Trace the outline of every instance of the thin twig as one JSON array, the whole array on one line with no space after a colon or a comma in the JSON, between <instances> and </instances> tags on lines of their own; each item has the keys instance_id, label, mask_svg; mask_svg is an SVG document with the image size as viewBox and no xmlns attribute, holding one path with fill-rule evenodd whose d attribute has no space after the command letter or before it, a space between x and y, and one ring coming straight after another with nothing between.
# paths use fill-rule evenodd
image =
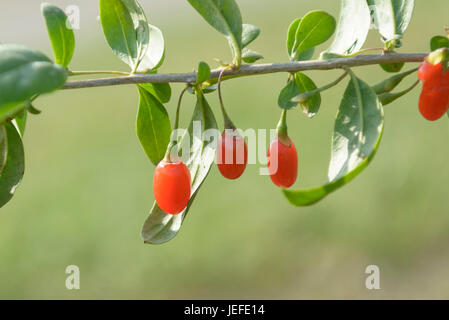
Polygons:
<instances>
[{"instance_id":1,"label":"thin twig","mask_svg":"<svg viewBox=\"0 0 449 320\"><path fill-rule=\"evenodd\" d=\"M429 54L425 53L388 53L384 54L380 54L360 55L355 57L324 60L318 60L269 64L244 65L237 69L231 69L224 72L223 77L236 76L248 76L253 75L286 72L292 73L300 71L313 70L322 70L339 69L347 67L355 67L388 63L411 62L421 62ZM68 82L63 89L72 89L132 84L147 83L163 83L167 82L174 83L195 83L196 79L196 73L180 73L176 74L135 74L128 76L121 77ZM212 70L210 79L217 79L223 68Z\"/></svg>"}]
</instances>

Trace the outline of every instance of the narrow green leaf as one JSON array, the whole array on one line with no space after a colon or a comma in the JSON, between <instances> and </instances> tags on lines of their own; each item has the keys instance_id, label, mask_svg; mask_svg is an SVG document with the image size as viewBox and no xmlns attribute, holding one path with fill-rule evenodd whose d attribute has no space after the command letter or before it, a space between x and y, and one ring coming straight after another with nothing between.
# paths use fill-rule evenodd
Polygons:
<instances>
[{"instance_id":1,"label":"narrow green leaf","mask_svg":"<svg viewBox=\"0 0 449 320\"><path fill-rule=\"evenodd\" d=\"M2 207L11 199L23 176L24 172L24 151L21 138L16 128L10 123L6 123L4 126L6 134L7 144L7 156L6 161L0 176L0 207Z\"/></svg>"},{"instance_id":2,"label":"narrow green leaf","mask_svg":"<svg viewBox=\"0 0 449 320\"><path fill-rule=\"evenodd\" d=\"M391 93L393 92L386 92L379 95L378 96L379 100L382 104L384 106L389 104L395 101L403 96L407 94L411 91L419 84L419 80L417 80L413 85L403 91Z\"/></svg>"},{"instance_id":3,"label":"narrow green leaf","mask_svg":"<svg viewBox=\"0 0 449 320\"><path fill-rule=\"evenodd\" d=\"M431 39L430 48L431 46L431 51L434 51L441 48L449 48L449 39L448 37L440 36L435 36Z\"/></svg>"},{"instance_id":4,"label":"narrow green leaf","mask_svg":"<svg viewBox=\"0 0 449 320\"><path fill-rule=\"evenodd\" d=\"M253 25L249 24L243 24L242 27L242 48L246 47L256 39L260 34L260 29L257 27Z\"/></svg>"},{"instance_id":5,"label":"narrow green leaf","mask_svg":"<svg viewBox=\"0 0 449 320\"><path fill-rule=\"evenodd\" d=\"M284 194L291 204L298 206L305 206L313 204L319 201L332 192L345 185L353 179L364 170L373 158L377 150L381 140L383 129L383 108L374 91L366 83L359 79L351 72L351 80L346 90L337 115L335 123L332 147L332 152L328 175L328 183L320 187L310 189L294 191L295 190L283 190Z\"/></svg>"},{"instance_id":6,"label":"narrow green leaf","mask_svg":"<svg viewBox=\"0 0 449 320\"><path fill-rule=\"evenodd\" d=\"M210 68L208 64L202 61L201 61L198 66L196 84L199 84L208 80L210 76L211 72Z\"/></svg>"},{"instance_id":7,"label":"narrow green leaf","mask_svg":"<svg viewBox=\"0 0 449 320\"><path fill-rule=\"evenodd\" d=\"M75 40L74 33L70 25L70 21L64 11L54 5L47 3L43 3L41 6L42 13L45 19L55 58L55 62L67 68L73 57L75 46Z\"/></svg>"},{"instance_id":8,"label":"narrow green leaf","mask_svg":"<svg viewBox=\"0 0 449 320\"><path fill-rule=\"evenodd\" d=\"M149 24L149 41L148 48L141 61L139 65L138 72L143 73L156 70L161 66L165 58L165 41L161 30L155 26Z\"/></svg>"},{"instance_id":9,"label":"narrow green leaf","mask_svg":"<svg viewBox=\"0 0 449 320\"><path fill-rule=\"evenodd\" d=\"M295 36L295 41L292 47L291 54L292 60L296 60L301 53L327 41L332 36L335 31L336 26L336 22L334 18L326 12L318 10L310 12L303 17L300 21ZM290 42L288 41L288 47Z\"/></svg>"},{"instance_id":10,"label":"narrow green leaf","mask_svg":"<svg viewBox=\"0 0 449 320\"><path fill-rule=\"evenodd\" d=\"M294 44L295 44L296 33L298 29L299 25L301 21L301 18L299 18L292 22L292 23L289 27L287 35L287 51L291 61L294 58L292 53ZM311 48L299 54L299 55L296 59L296 61L309 60L311 59L314 53L315 49Z\"/></svg>"},{"instance_id":11,"label":"narrow green leaf","mask_svg":"<svg viewBox=\"0 0 449 320\"><path fill-rule=\"evenodd\" d=\"M172 92L171 88L169 83L148 83L144 84L140 84L139 86L147 91L152 95L158 99L161 103L167 103L170 101Z\"/></svg>"},{"instance_id":12,"label":"narrow green leaf","mask_svg":"<svg viewBox=\"0 0 449 320\"><path fill-rule=\"evenodd\" d=\"M37 94L42 94L51 92L63 86L67 78L67 73L64 67L55 64L48 58L40 52L17 45L5 44L0 46L0 123L4 122L9 118L13 118L24 109L24 102Z\"/></svg>"},{"instance_id":13,"label":"narrow green leaf","mask_svg":"<svg viewBox=\"0 0 449 320\"><path fill-rule=\"evenodd\" d=\"M327 52L345 55L351 54L360 50L365 42L371 25L371 17L369 8L366 1L354 0L342 0L340 16L334 40Z\"/></svg>"},{"instance_id":14,"label":"narrow green leaf","mask_svg":"<svg viewBox=\"0 0 449 320\"><path fill-rule=\"evenodd\" d=\"M311 118L317 114L321 104L321 94L317 93L310 97L306 103L300 104L303 112L310 118ZM300 72L295 75L296 84L299 90L299 94L315 90L317 87L311 78Z\"/></svg>"},{"instance_id":15,"label":"narrow green leaf","mask_svg":"<svg viewBox=\"0 0 449 320\"><path fill-rule=\"evenodd\" d=\"M263 55L255 51L245 48L242 53L242 57L244 62L250 64L262 59L263 59Z\"/></svg>"},{"instance_id":16,"label":"narrow green leaf","mask_svg":"<svg viewBox=\"0 0 449 320\"><path fill-rule=\"evenodd\" d=\"M387 46L390 49L401 46L400 40L408 27L412 17L414 8L414 0L367 0L373 13L375 25Z\"/></svg>"},{"instance_id":17,"label":"narrow green leaf","mask_svg":"<svg viewBox=\"0 0 449 320\"><path fill-rule=\"evenodd\" d=\"M190 157L186 164L189 168L192 180L192 193L190 201L185 211L177 215L170 215L162 211L155 203L149 215L144 224L141 235L146 243L155 244L161 244L170 240L176 236L197 194L200 187L206 178L215 159L216 148L218 136L213 138L204 136L205 130L217 129L217 123L210 107L202 94L200 94L188 130L188 134L183 137L178 145L189 143L191 152ZM201 123L201 130L195 129L194 122Z\"/></svg>"},{"instance_id":18,"label":"narrow green leaf","mask_svg":"<svg viewBox=\"0 0 449 320\"><path fill-rule=\"evenodd\" d=\"M109 45L117 56L131 67L132 71L136 71L141 61L147 52L149 41L149 27L144 12L136 0L100 0L100 18L104 34Z\"/></svg>"},{"instance_id":19,"label":"narrow green leaf","mask_svg":"<svg viewBox=\"0 0 449 320\"><path fill-rule=\"evenodd\" d=\"M389 92L396 88L402 81L405 78L411 74L416 72L418 70L416 69L411 69L409 70L404 72L393 76L378 83L372 87L375 93L379 95L384 93Z\"/></svg>"},{"instance_id":20,"label":"narrow green leaf","mask_svg":"<svg viewBox=\"0 0 449 320\"><path fill-rule=\"evenodd\" d=\"M234 57L234 63L240 64L241 52L243 47L242 40L242 36L243 30L241 13L235 0L188 0L192 7L213 27L219 32L223 34L228 40Z\"/></svg>"},{"instance_id":21,"label":"narrow green leaf","mask_svg":"<svg viewBox=\"0 0 449 320\"><path fill-rule=\"evenodd\" d=\"M156 98L146 90L138 86L139 91L140 101L136 125L137 135L146 154L153 164L156 165L163 159L165 152L170 140L171 130L171 126L169 116L165 108L157 98Z\"/></svg>"}]
</instances>

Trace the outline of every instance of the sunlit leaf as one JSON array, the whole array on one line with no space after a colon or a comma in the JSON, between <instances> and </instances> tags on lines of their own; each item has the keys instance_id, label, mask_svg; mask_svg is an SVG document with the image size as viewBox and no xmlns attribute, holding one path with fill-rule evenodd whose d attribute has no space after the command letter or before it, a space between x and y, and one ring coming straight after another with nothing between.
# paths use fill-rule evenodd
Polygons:
<instances>
[{"instance_id":1,"label":"sunlit leaf","mask_svg":"<svg viewBox=\"0 0 449 320\"><path fill-rule=\"evenodd\" d=\"M55 58L56 63L66 67L69 65L73 56L75 47L75 39L73 30L72 30L67 16L63 10L49 3L44 3L41 7L43 15L45 19Z\"/></svg>"},{"instance_id":2,"label":"sunlit leaf","mask_svg":"<svg viewBox=\"0 0 449 320\"><path fill-rule=\"evenodd\" d=\"M371 17L369 8L366 1L354 0L342 0L340 16L334 40L327 52L335 53L344 55L351 54L360 50L365 42L371 25Z\"/></svg>"},{"instance_id":3,"label":"sunlit leaf","mask_svg":"<svg viewBox=\"0 0 449 320\"><path fill-rule=\"evenodd\" d=\"M189 144L191 153L189 159L186 163L190 171L192 182L192 193L190 201L187 207L182 213L175 215L171 215L164 212L158 207L155 202L149 216L145 222L141 233L142 237L146 243L155 244L165 243L175 237L179 231L184 220L197 194L200 187L206 178L215 159L217 140L218 137L206 137L204 134L206 130L213 129L217 130L217 123L210 107L202 94L200 94L188 130L188 134L183 137L179 143L181 146L185 143ZM195 130L194 122L201 125L201 130Z\"/></svg>"},{"instance_id":4,"label":"sunlit leaf","mask_svg":"<svg viewBox=\"0 0 449 320\"><path fill-rule=\"evenodd\" d=\"M333 137L331 158L328 175L328 181L325 185L315 188L303 190L283 190L284 194L291 204L298 206L306 206L311 205L321 200L329 194L345 185L353 179L364 170L373 158L377 150L382 137L383 127L383 109L381 104L372 88L364 82L351 73L351 80L346 90L336 118Z\"/></svg>"},{"instance_id":5,"label":"sunlit leaf","mask_svg":"<svg viewBox=\"0 0 449 320\"><path fill-rule=\"evenodd\" d=\"M244 48L246 47L256 39L260 34L260 29L257 27L253 25L249 24L243 24L242 39L242 48Z\"/></svg>"}]
</instances>

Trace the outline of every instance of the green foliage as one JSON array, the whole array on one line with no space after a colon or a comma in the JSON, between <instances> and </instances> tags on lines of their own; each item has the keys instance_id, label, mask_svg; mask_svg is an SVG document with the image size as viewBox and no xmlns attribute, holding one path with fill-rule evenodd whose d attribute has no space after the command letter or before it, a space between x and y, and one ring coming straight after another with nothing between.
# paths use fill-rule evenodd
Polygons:
<instances>
[{"instance_id":1,"label":"green foliage","mask_svg":"<svg viewBox=\"0 0 449 320\"><path fill-rule=\"evenodd\" d=\"M2 169L0 173L0 207L2 207L11 199L23 176L24 172L24 151L22 141L19 133L12 123L7 123L1 126L1 135L0 152L2 156Z\"/></svg>"},{"instance_id":2,"label":"green foliage","mask_svg":"<svg viewBox=\"0 0 449 320\"><path fill-rule=\"evenodd\" d=\"M299 71L298 73L294 74L293 77L282 90L278 98L278 104L280 108L285 109L290 109L298 105L298 102L292 101L293 98L303 93L311 91L317 89L317 88L313 81L309 77ZM310 97L307 102L300 104L303 111L306 114L310 117L313 117L318 112L321 102L321 96L319 92Z\"/></svg>"},{"instance_id":3,"label":"green foliage","mask_svg":"<svg viewBox=\"0 0 449 320\"><path fill-rule=\"evenodd\" d=\"M261 59L263 59L263 55L255 51L245 48L244 47L242 54L242 58L245 63L249 63L250 64L255 62Z\"/></svg>"},{"instance_id":4,"label":"green foliage","mask_svg":"<svg viewBox=\"0 0 449 320\"><path fill-rule=\"evenodd\" d=\"M302 19L298 19L293 22L289 29L287 43L287 48L290 55L291 59L295 61L299 59L301 54L313 49L316 46L325 42L332 36L335 31L336 25L335 19L327 13L323 11L313 11L306 14ZM310 52L306 55L309 56Z\"/></svg>"},{"instance_id":5,"label":"green foliage","mask_svg":"<svg viewBox=\"0 0 449 320\"><path fill-rule=\"evenodd\" d=\"M210 76L211 72L210 68L208 64L202 61L201 61L198 66L198 70L197 74L196 83L197 85L208 80Z\"/></svg>"},{"instance_id":6,"label":"green foliage","mask_svg":"<svg viewBox=\"0 0 449 320\"><path fill-rule=\"evenodd\" d=\"M401 38L408 27L412 17L414 8L414 0L367 0L373 9L374 21L379 32L388 49L392 49L401 46Z\"/></svg>"},{"instance_id":7,"label":"green foliage","mask_svg":"<svg viewBox=\"0 0 449 320\"><path fill-rule=\"evenodd\" d=\"M282 190L289 202L296 206L306 206L311 205L319 201L332 192L345 185L364 170L373 158L378 148L382 136L383 128L383 108L375 93L371 87L351 73L351 79L346 90L338 112L334 127L334 131L330 164L328 174L328 181L325 185L315 188L303 190Z\"/></svg>"},{"instance_id":8,"label":"green foliage","mask_svg":"<svg viewBox=\"0 0 449 320\"><path fill-rule=\"evenodd\" d=\"M182 213L175 215L170 215L162 211L155 202L149 216L144 223L141 235L146 243L155 244L165 243L175 237L179 230L191 206L193 201L197 195L198 191L208 174L215 159L216 147L217 142L211 137L204 137L204 131L218 128L214 115L209 105L201 92L197 92L198 96L197 102L188 130L188 135L186 135L179 141L178 145L183 145L187 143L190 147L190 155L189 159L186 163L191 173L192 185L192 192L191 199L187 207ZM194 122L199 122L201 125L201 130L194 130Z\"/></svg>"},{"instance_id":9,"label":"green foliage","mask_svg":"<svg viewBox=\"0 0 449 320\"><path fill-rule=\"evenodd\" d=\"M4 123L9 118L13 118L24 109L24 102L34 96L40 94L49 93L63 86L67 78L67 72L62 66L54 64L49 58L37 51L18 45L6 44L0 46L0 123Z\"/></svg>"},{"instance_id":10,"label":"green foliage","mask_svg":"<svg viewBox=\"0 0 449 320\"><path fill-rule=\"evenodd\" d=\"M143 56L138 68L138 72L142 72L143 73L153 71L157 69L161 66L164 61L165 57L165 41L161 30L155 26L148 24L150 37L148 47L146 52Z\"/></svg>"},{"instance_id":11,"label":"green foliage","mask_svg":"<svg viewBox=\"0 0 449 320\"><path fill-rule=\"evenodd\" d=\"M380 82L373 86L372 87L376 94L381 94L389 92L396 88L402 81L405 78L413 73L417 71L417 69L415 68L399 74L393 76L387 79Z\"/></svg>"},{"instance_id":12,"label":"green foliage","mask_svg":"<svg viewBox=\"0 0 449 320\"><path fill-rule=\"evenodd\" d=\"M75 47L75 39L73 30L72 30L67 16L63 10L49 3L44 3L41 7L42 13L45 19L55 58L55 62L65 67L69 65L73 56Z\"/></svg>"},{"instance_id":13,"label":"green foliage","mask_svg":"<svg viewBox=\"0 0 449 320\"><path fill-rule=\"evenodd\" d=\"M371 25L371 17L370 10L367 4L367 2L358 0L341 0L341 9L340 16L334 40L327 52L344 55L348 55L360 50L365 42Z\"/></svg>"},{"instance_id":14,"label":"green foliage","mask_svg":"<svg viewBox=\"0 0 449 320\"><path fill-rule=\"evenodd\" d=\"M449 48L449 39L448 37L440 36L434 36L431 40L430 45L431 51L434 51L441 48Z\"/></svg>"},{"instance_id":15,"label":"green foliage","mask_svg":"<svg viewBox=\"0 0 449 320\"><path fill-rule=\"evenodd\" d=\"M144 13L137 1L127 0L100 0L100 18L104 34L108 43L116 55L131 67L132 71L136 71L139 65L146 53L149 43L149 27Z\"/></svg>"},{"instance_id":16,"label":"green foliage","mask_svg":"<svg viewBox=\"0 0 449 320\"><path fill-rule=\"evenodd\" d=\"M144 84L140 84L139 86L147 91L153 96L157 98L161 103L166 103L170 101L172 92L171 87L169 83L148 83Z\"/></svg>"},{"instance_id":17,"label":"green foliage","mask_svg":"<svg viewBox=\"0 0 449 320\"><path fill-rule=\"evenodd\" d=\"M171 130L171 126L169 116L166 110L159 100L147 91L139 86L140 101L136 125L137 135L146 154L153 164L156 165L163 159L165 152L170 140Z\"/></svg>"},{"instance_id":18,"label":"green foliage","mask_svg":"<svg viewBox=\"0 0 449 320\"><path fill-rule=\"evenodd\" d=\"M213 27L219 32L223 34L228 40L233 54L234 59L233 63L238 66L241 64L241 52L243 48L242 35L243 30L241 14L237 4L234 0L188 0L192 7L196 9L199 14Z\"/></svg>"},{"instance_id":19,"label":"green foliage","mask_svg":"<svg viewBox=\"0 0 449 320\"><path fill-rule=\"evenodd\" d=\"M253 25L249 24L243 24L242 27L242 48L246 47L251 43L259 36L261 32L259 28Z\"/></svg>"}]
</instances>

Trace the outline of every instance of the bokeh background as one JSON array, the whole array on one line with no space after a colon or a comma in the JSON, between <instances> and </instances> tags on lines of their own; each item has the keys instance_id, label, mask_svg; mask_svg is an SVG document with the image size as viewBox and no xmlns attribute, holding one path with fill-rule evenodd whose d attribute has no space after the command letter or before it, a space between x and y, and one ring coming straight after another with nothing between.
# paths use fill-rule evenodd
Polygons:
<instances>
[{"instance_id":1,"label":"bokeh background","mask_svg":"<svg viewBox=\"0 0 449 320\"><path fill-rule=\"evenodd\" d=\"M214 166L179 234L173 241L161 246L143 245L139 232L153 202L152 187L153 167L139 145L134 126L138 100L136 87L130 86L57 92L39 99L35 105L44 113L30 117L25 138L26 154L26 175L13 200L0 211L0 298L113 299L138 299L259 298L266 299L449 298L449 169L449 118L433 123L423 120L417 110L418 90L386 108L385 134L378 155L368 169L348 186L308 209L291 207L267 177L258 175L259 165L251 165L240 181L225 181ZM166 61L160 72L189 72L203 59L215 67L213 58L230 59L226 40L214 31L184 0L141 0L150 20L164 31L167 45ZM289 130L299 150L301 176L295 188L314 186L325 182L333 122L345 84L324 93L320 112L312 121L296 110L289 115ZM280 0L238 0L245 22L260 26L263 34L251 47L264 54L266 63L286 61L285 36L290 22L310 10L323 9L338 17L340 1ZM234 121L242 128L273 128L278 120L277 96L286 79L285 73L231 80L224 85L224 98ZM127 66L114 56L104 40L98 20L97 0L52 0L58 6L79 5L81 12L81 29L76 32L77 45L72 70L107 69L126 70ZM0 41L21 43L41 50L52 56L38 0L0 1ZM449 10L449 2L444 0L417 1L414 18L405 36L402 51L427 51L431 35L443 34ZM65 288L65 268L73 263L81 268L81 290L71 292ZM379 265L381 272L381 290L368 291L365 287L365 267L372 264ZM372 84L389 76L376 66L355 69L358 75ZM308 72L319 85L324 85L340 73L332 72ZM193 96L185 100L183 119L187 122L194 103ZM379 37L373 30L366 47L380 46ZM217 96L213 93L208 98L220 121ZM166 106L173 117L176 97ZM174 84L174 98L183 87ZM409 78L403 87L415 80Z\"/></svg>"}]
</instances>

